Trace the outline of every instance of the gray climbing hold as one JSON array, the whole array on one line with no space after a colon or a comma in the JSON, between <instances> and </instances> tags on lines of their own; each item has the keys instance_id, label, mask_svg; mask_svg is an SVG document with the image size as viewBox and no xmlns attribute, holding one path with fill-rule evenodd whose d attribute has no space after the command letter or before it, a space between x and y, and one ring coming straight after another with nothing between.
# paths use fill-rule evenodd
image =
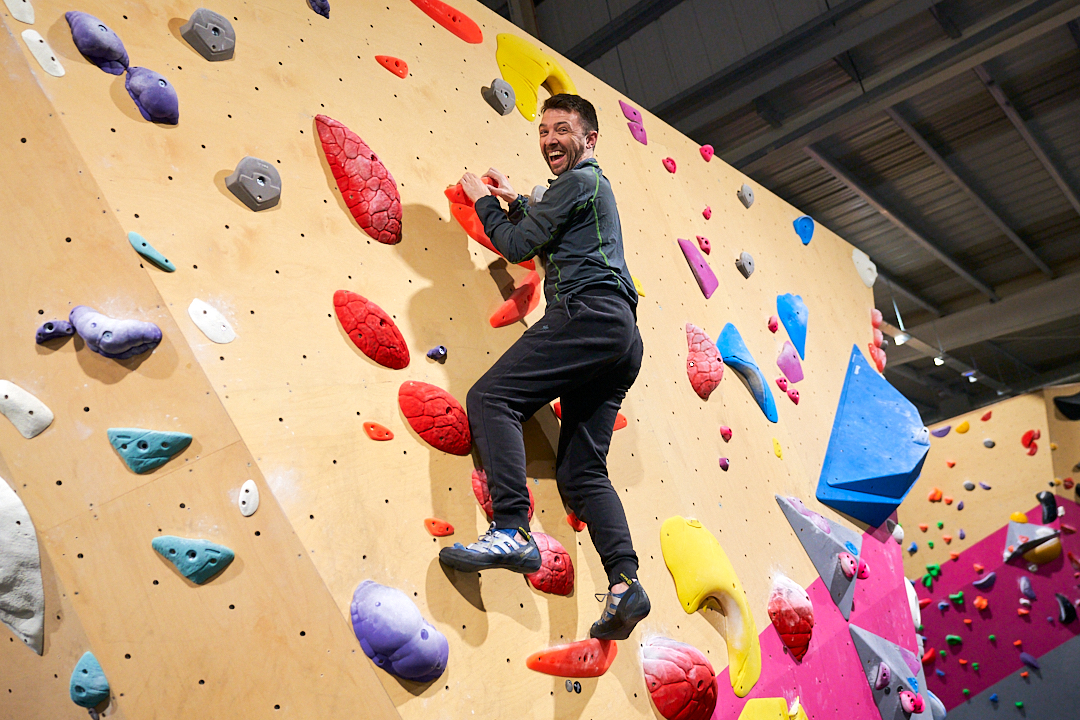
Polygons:
<instances>
[{"instance_id":1,"label":"gray climbing hold","mask_svg":"<svg viewBox=\"0 0 1080 720\"><path fill-rule=\"evenodd\" d=\"M873 698L881 717L890 720L901 720L907 718L925 718L929 714L924 712L923 703L918 694L927 687L921 661L912 652L884 638L855 625L849 625L849 631L854 645L860 659L865 678L872 692ZM887 684L878 686L881 665L886 665L891 672L891 681ZM908 696L909 701L917 699L915 712L904 712L902 706L904 696Z\"/></svg>"},{"instance_id":2,"label":"gray climbing hold","mask_svg":"<svg viewBox=\"0 0 1080 720\"><path fill-rule=\"evenodd\" d=\"M198 8L181 28L181 35L199 54L209 61L221 61L231 59L234 54L236 38L234 29L226 18L206 8Z\"/></svg>"},{"instance_id":3,"label":"gray climbing hold","mask_svg":"<svg viewBox=\"0 0 1080 720\"><path fill-rule=\"evenodd\" d=\"M226 186L241 202L254 211L259 211L274 207L279 203L281 192L281 181L279 173L272 165L258 158L247 156L238 163L233 173L226 178Z\"/></svg>"},{"instance_id":4,"label":"gray climbing hold","mask_svg":"<svg viewBox=\"0 0 1080 720\"><path fill-rule=\"evenodd\" d=\"M852 248L852 260L858 275L866 287L872 288L876 282L878 275L876 264L872 262L869 256L864 252L856 248ZM948 426L944 429L948 433Z\"/></svg>"},{"instance_id":5,"label":"gray climbing hold","mask_svg":"<svg viewBox=\"0 0 1080 720\"><path fill-rule=\"evenodd\" d=\"M980 590L990 590L994 586L996 579L996 573L993 570L984 577L972 583L974 587Z\"/></svg>"},{"instance_id":6,"label":"gray climbing hold","mask_svg":"<svg viewBox=\"0 0 1080 720\"><path fill-rule=\"evenodd\" d=\"M167 272L174 272L176 268L164 255L157 250L144 238L138 233L129 231L128 236L129 242L136 251L140 255L158 268Z\"/></svg>"},{"instance_id":7,"label":"gray climbing hold","mask_svg":"<svg viewBox=\"0 0 1080 720\"><path fill-rule=\"evenodd\" d=\"M996 444L992 439L984 439L983 443L984 447L989 448L994 448Z\"/></svg>"},{"instance_id":8,"label":"gray climbing hold","mask_svg":"<svg viewBox=\"0 0 1080 720\"><path fill-rule=\"evenodd\" d=\"M212 341L219 344L228 344L237 338L236 334L231 325L221 312L201 299L194 298L188 308L189 316L196 326Z\"/></svg>"},{"instance_id":9,"label":"gray climbing hold","mask_svg":"<svg viewBox=\"0 0 1080 720\"><path fill-rule=\"evenodd\" d=\"M234 552L226 547L206 540L185 538L165 535L152 539L152 547L164 558L172 562L183 575L196 584L203 585L224 570L233 560L235 556Z\"/></svg>"},{"instance_id":10,"label":"gray climbing hold","mask_svg":"<svg viewBox=\"0 0 1080 720\"><path fill-rule=\"evenodd\" d=\"M565 682L565 688L567 692L573 692L573 681L569 679L568 678Z\"/></svg>"},{"instance_id":11,"label":"gray climbing hold","mask_svg":"<svg viewBox=\"0 0 1080 720\"><path fill-rule=\"evenodd\" d=\"M840 553L846 553L858 558L861 550L862 540L861 535L807 508L799 498L774 495L784 514L844 618L848 618L851 611L857 574L846 577L839 561Z\"/></svg>"},{"instance_id":12,"label":"gray climbing hold","mask_svg":"<svg viewBox=\"0 0 1080 720\"><path fill-rule=\"evenodd\" d=\"M1019 588L1024 597L1030 600L1034 600L1037 599L1036 594L1032 586L1030 578L1027 576L1021 576L1018 581Z\"/></svg>"},{"instance_id":13,"label":"gray climbing hold","mask_svg":"<svg viewBox=\"0 0 1080 720\"><path fill-rule=\"evenodd\" d=\"M514 90L512 86L504 80L500 78L496 78L491 83L490 87L482 87L481 92L484 99L490 106L500 114L504 116L512 112L515 107L516 99Z\"/></svg>"},{"instance_id":14,"label":"gray climbing hold","mask_svg":"<svg viewBox=\"0 0 1080 720\"><path fill-rule=\"evenodd\" d=\"M91 652L86 652L78 662L72 673L69 690L72 701L79 706L86 708L94 708L109 699L110 693L109 683L100 664Z\"/></svg>"},{"instance_id":15,"label":"gray climbing hold","mask_svg":"<svg viewBox=\"0 0 1080 720\"><path fill-rule=\"evenodd\" d=\"M44 598L39 549L34 525L22 501L5 480L0 477L0 620L11 629L15 636L40 656L43 650Z\"/></svg>"},{"instance_id":16,"label":"gray climbing hold","mask_svg":"<svg viewBox=\"0 0 1080 720\"><path fill-rule=\"evenodd\" d=\"M736 260L736 267L745 278L749 278L754 273L754 258L750 253L743 251Z\"/></svg>"},{"instance_id":17,"label":"gray climbing hold","mask_svg":"<svg viewBox=\"0 0 1080 720\"><path fill-rule=\"evenodd\" d=\"M974 483L970 481L965 481L963 485L964 489L968 491L973 491L976 487Z\"/></svg>"},{"instance_id":18,"label":"gray climbing hold","mask_svg":"<svg viewBox=\"0 0 1080 720\"><path fill-rule=\"evenodd\" d=\"M52 411L34 395L7 380L0 380L0 413L7 417L23 437L29 439L36 437L50 425L54 417Z\"/></svg>"},{"instance_id":19,"label":"gray climbing hold","mask_svg":"<svg viewBox=\"0 0 1080 720\"><path fill-rule=\"evenodd\" d=\"M137 474L144 474L152 471L165 464L173 457L187 448L192 440L192 436L185 433L148 430L136 428L108 428L107 433L110 442L130 469Z\"/></svg>"},{"instance_id":20,"label":"gray climbing hold","mask_svg":"<svg viewBox=\"0 0 1080 720\"><path fill-rule=\"evenodd\" d=\"M750 208L754 201L754 196L753 189L747 184L743 184L737 192L737 196L744 206L746 208Z\"/></svg>"}]
</instances>

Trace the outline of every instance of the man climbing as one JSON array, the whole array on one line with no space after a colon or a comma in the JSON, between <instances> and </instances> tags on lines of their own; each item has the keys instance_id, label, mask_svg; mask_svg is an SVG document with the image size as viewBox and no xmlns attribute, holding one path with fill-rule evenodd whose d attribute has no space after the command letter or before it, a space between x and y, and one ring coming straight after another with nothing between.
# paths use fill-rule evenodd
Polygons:
<instances>
[{"instance_id":1,"label":"man climbing","mask_svg":"<svg viewBox=\"0 0 1080 720\"><path fill-rule=\"evenodd\" d=\"M531 535L522 423L555 398L561 398L562 423L556 462L556 478L560 493L576 516L586 523L608 577L609 589L602 618L591 626L590 636L602 639L625 639L650 610L649 599L637 579L638 562L622 504L608 477L606 459L618 410L639 372L644 347L636 324L637 293L624 259L620 221L611 187L594 157L599 127L593 105L577 95L558 94L544 102L539 130L540 151L554 176L541 202L530 206L527 197L515 194L505 176L493 169L483 174L494 183L490 187L469 172L460 179L464 192L472 201L490 240L510 263L538 257L545 271L546 311L471 389L466 400L472 434L488 479L495 514L491 529L473 544L442 549L440 561L463 572L499 568L532 573L541 567L541 555ZM503 212L499 199L507 202L510 210Z\"/></svg>"}]
</instances>

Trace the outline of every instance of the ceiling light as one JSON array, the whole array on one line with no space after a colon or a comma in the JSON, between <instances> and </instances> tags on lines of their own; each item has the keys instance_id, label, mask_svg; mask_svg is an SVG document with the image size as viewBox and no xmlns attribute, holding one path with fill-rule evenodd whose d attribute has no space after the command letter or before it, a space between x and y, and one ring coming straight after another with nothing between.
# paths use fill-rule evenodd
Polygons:
<instances>
[{"instance_id":1,"label":"ceiling light","mask_svg":"<svg viewBox=\"0 0 1080 720\"><path fill-rule=\"evenodd\" d=\"M943 356L938 356L934 358L934 364L937 366L941 366L945 364L945 360Z\"/></svg>"},{"instance_id":2,"label":"ceiling light","mask_svg":"<svg viewBox=\"0 0 1080 720\"><path fill-rule=\"evenodd\" d=\"M977 382L977 377L974 375L969 375L968 378L969 383L973 383Z\"/></svg>"},{"instance_id":3,"label":"ceiling light","mask_svg":"<svg viewBox=\"0 0 1080 720\"><path fill-rule=\"evenodd\" d=\"M905 344L911 337L907 332L901 332L894 335L894 341L897 346Z\"/></svg>"}]
</instances>

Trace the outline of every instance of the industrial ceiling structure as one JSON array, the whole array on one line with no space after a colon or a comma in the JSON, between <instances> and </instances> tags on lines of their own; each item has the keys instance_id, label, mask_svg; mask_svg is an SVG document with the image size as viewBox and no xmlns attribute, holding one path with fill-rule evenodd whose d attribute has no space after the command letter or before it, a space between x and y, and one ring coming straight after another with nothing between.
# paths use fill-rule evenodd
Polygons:
<instances>
[{"instance_id":1,"label":"industrial ceiling structure","mask_svg":"<svg viewBox=\"0 0 1080 720\"><path fill-rule=\"evenodd\" d=\"M927 423L1042 387L1080 378L1080 0L623 0L482 0L487 5L701 144L712 144L720 157L868 254L880 271L873 295L892 336L885 376L916 404Z\"/></svg>"}]
</instances>

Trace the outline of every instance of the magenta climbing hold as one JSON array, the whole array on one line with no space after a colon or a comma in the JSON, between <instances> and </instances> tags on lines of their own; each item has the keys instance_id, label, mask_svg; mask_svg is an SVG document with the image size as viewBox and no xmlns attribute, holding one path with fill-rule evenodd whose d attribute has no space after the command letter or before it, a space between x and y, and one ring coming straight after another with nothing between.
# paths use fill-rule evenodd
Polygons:
<instances>
[{"instance_id":1,"label":"magenta climbing hold","mask_svg":"<svg viewBox=\"0 0 1080 720\"><path fill-rule=\"evenodd\" d=\"M714 148L709 143L700 147L699 150L704 160L707 162L711 161L711 160L714 155Z\"/></svg>"},{"instance_id":2,"label":"magenta climbing hold","mask_svg":"<svg viewBox=\"0 0 1080 720\"><path fill-rule=\"evenodd\" d=\"M778 317L774 315L768 319L768 329L773 333L777 333L779 326L779 321Z\"/></svg>"},{"instance_id":3,"label":"magenta climbing hold","mask_svg":"<svg viewBox=\"0 0 1080 720\"><path fill-rule=\"evenodd\" d=\"M850 580L856 576L858 568L858 560L851 554L847 552L842 552L837 555L838 566L846 578Z\"/></svg>"},{"instance_id":4,"label":"magenta climbing hold","mask_svg":"<svg viewBox=\"0 0 1080 720\"><path fill-rule=\"evenodd\" d=\"M728 458L724 457L719 457L719 466L722 471L727 472L730 466L730 462Z\"/></svg>"},{"instance_id":5,"label":"magenta climbing hold","mask_svg":"<svg viewBox=\"0 0 1080 720\"><path fill-rule=\"evenodd\" d=\"M783 392L787 392L788 388L788 380L784 377L779 377L775 379L775 382L779 388Z\"/></svg>"},{"instance_id":6,"label":"magenta climbing hold","mask_svg":"<svg viewBox=\"0 0 1080 720\"><path fill-rule=\"evenodd\" d=\"M712 215L712 211L710 206L706 206L702 212L703 217L707 220L711 219Z\"/></svg>"},{"instance_id":7,"label":"magenta climbing hold","mask_svg":"<svg viewBox=\"0 0 1080 720\"><path fill-rule=\"evenodd\" d=\"M620 107L625 118L629 121L643 124L643 119L638 109L621 100L619 100Z\"/></svg>"},{"instance_id":8,"label":"magenta climbing hold","mask_svg":"<svg viewBox=\"0 0 1080 720\"><path fill-rule=\"evenodd\" d=\"M671 157L667 157L662 160L662 164L668 172L672 174L676 172L676 163Z\"/></svg>"},{"instance_id":9,"label":"magenta climbing hold","mask_svg":"<svg viewBox=\"0 0 1080 720\"><path fill-rule=\"evenodd\" d=\"M647 133L643 125L635 122L628 122L627 125L634 139L644 145L648 145L647 137Z\"/></svg>"},{"instance_id":10,"label":"magenta climbing hold","mask_svg":"<svg viewBox=\"0 0 1080 720\"><path fill-rule=\"evenodd\" d=\"M718 280L699 250L689 241L679 237L678 242L698 285L706 299L710 298L719 285Z\"/></svg>"},{"instance_id":11,"label":"magenta climbing hold","mask_svg":"<svg viewBox=\"0 0 1080 720\"><path fill-rule=\"evenodd\" d=\"M913 693L907 690L901 690L899 693L899 698L901 709L908 714L920 714L924 712L925 708L925 703L921 695Z\"/></svg>"},{"instance_id":12,"label":"magenta climbing hold","mask_svg":"<svg viewBox=\"0 0 1080 720\"><path fill-rule=\"evenodd\" d=\"M723 361L717 349L707 334L700 328L688 322L685 327L688 345L687 366L687 371L690 382L695 391L703 400L707 400L711 394L719 384L723 376L724 366Z\"/></svg>"},{"instance_id":13,"label":"magenta climbing hold","mask_svg":"<svg viewBox=\"0 0 1080 720\"><path fill-rule=\"evenodd\" d=\"M574 584L574 568L569 554L559 541L552 537L543 533L534 531L532 535L540 551L542 564L540 570L526 575L529 582L535 589L545 593L563 596L568 596L573 592Z\"/></svg>"},{"instance_id":14,"label":"magenta climbing hold","mask_svg":"<svg viewBox=\"0 0 1080 720\"><path fill-rule=\"evenodd\" d=\"M663 637L654 637L647 640L642 647L641 656L646 683L654 704L661 715L668 720L707 720L712 717L717 702L717 685L714 670L705 656L692 646Z\"/></svg>"},{"instance_id":15,"label":"magenta climbing hold","mask_svg":"<svg viewBox=\"0 0 1080 720\"><path fill-rule=\"evenodd\" d=\"M722 438L726 442L730 441L733 434L731 428L727 426L721 426L719 429Z\"/></svg>"},{"instance_id":16,"label":"magenta climbing hold","mask_svg":"<svg viewBox=\"0 0 1080 720\"><path fill-rule=\"evenodd\" d=\"M793 387L789 387L787 391L787 395L792 402L796 405L800 404L799 403L800 397L799 390Z\"/></svg>"},{"instance_id":17,"label":"magenta climbing hold","mask_svg":"<svg viewBox=\"0 0 1080 720\"><path fill-rule=\"evenodd\" d=\"M797 351L794 346L790 341L785 341L777 360L777 365L787 379L792 383L799 383L804 377Z\"/></svg>"},{"instance_id":18,"label":"magenta climbing hold","mask_svg":"<svg viewBox=\"0 0 1080 720\"><path fill-rule=\"evenodd\" d=\"M708 256L711 252L711 241L707 238L703 236L698 235L696 238L700 249Z\"/></svg>"}]
</instances>

